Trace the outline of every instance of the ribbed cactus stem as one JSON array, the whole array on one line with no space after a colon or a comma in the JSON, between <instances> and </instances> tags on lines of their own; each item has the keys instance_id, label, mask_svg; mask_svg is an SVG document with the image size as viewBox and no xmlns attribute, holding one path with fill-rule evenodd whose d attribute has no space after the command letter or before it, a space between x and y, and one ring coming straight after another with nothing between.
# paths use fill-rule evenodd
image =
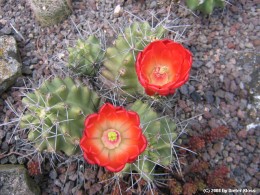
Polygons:
<instances>
[{"instance_id":1,"label":"ribbed cactus stem","mask_svg":"<svg viewBox=\"0 0 260 195\"><path fill-rule=\"evenodd\" d=\"M104 51L103 51L101 42L98 38L93 35L90 35L87 40L81 40L83 39L78 40L76 46L72 48L68 48L69 54L69 58L68 67L72 68L73 71L80 75L84 75L93 76L98 70L98 65L102 60L104 56Z\"/></svg>"},{"instance_id":2,"label":"ribbed cactus stem","mask_svg":"<svg viewBox=\"0 0 260 195\"><path fill-rule=\"evenodd\" d=\"M157 26L153 28L146 22L135 22L130 26L126 28L123 33L119 34L112 47L107 48L104 60L104 66L101 72L101 74L106 80L115 84L119 86L122 90L123 94L138 95L144 95L144 89L139 83L136 73L135 67L135 63L136 57L139 51L143 50L146 45L147 45L156 38L160 39L164 37L166 30L162 25Z\"/></svg>"},{"instance_id":3,"label":"ribbed cactus stem","mask_svg":"<svg viewBox=\"0 0 260 195\"><path fill-rule=\"evenodd\" d=\"M100 99L97 94L91 91L86 87L79 85L77 85L69 78L62 79L56 78L51 81L46 82L38 89L33 92L26 95L22 101L28 107L22 118L20 124L21 128L28 128L29 130L28 139L36 144L34 145L39 151L46 150L50 152L62 151L69 155L76 153L79 150L78 145L82 134L84 122L86 115L93 113L98 109L100 103Z\"/></svg>"},{"instance_id":4,"label":"ribbed cactus stem","mask_svg":"<svg viewBox=\"0 0 260 195\"><path fill-rule=\"evenodd\" d=\"M137 112L140 117L140 119L143 131L148 141L148 145L147 149L143 152L133 164L127 164L122 171L122 173L126 172L135 171L139 173L142 178L151 183L154 179L155 171L155 167L158 166L166 167L170 166L173 160L172 151L172 141L177 137L177 133L175 132L176 126L168 117L163 118L159 118L156 112L147 104L143 103L140 101L136 101L129 109Z\"/></svg>"},{"instance_id":5,"label":"ribbed cactus stem","mask_svg":"<svg viewBox=\"0 0 260 195\"><path fill-rule=\"evenodd\" d=\"M212 13L214 8L217 7L224 8L225 4L225 0L186 0L186 4L189 9L194 10L199 10L205 14L210 14Z\"/></svg>"}]
</instances>

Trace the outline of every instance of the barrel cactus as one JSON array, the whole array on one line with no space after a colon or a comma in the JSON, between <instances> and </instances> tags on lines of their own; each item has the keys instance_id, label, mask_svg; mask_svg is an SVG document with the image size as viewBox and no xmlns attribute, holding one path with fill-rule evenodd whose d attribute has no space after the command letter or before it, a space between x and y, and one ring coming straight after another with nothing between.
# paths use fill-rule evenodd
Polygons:
<instances>
[{"instance_id":1,"label":"barrel cactus","mask_svg":"<svg viewBox=\"0 0 260 195\"><path fill-rule=\"evenodd\" d=\"M102 45L99 39L93 35L90 35L87 40L81 40L83 39L78 40L76 46L71 48L68 48L69 54L68 68L72 68L72 69L76 74L93 76L97 71L98 70L97 66L99 62L103 59L104 55L104 51L102 49Z\"/></svg>"},{"instance_id":2,"label":"barrel cactus","mask_svg":"<svg viewBox=\"0 0 260 195\"><path fill-rule=\"evenodd\" d=\"M102 77L116 85L121 89L122 94L135 95L144 94L144 90L138 81L135 68L135 64L136 56L138 52L143 50L146 45L155 39L163 37L167 30L161 25L155 27L151 27L148 22L134 22L131 26L127 27L123 33L119 34L112 47L107 48L104 60L104 66L101 72Z\"/></svg>"},{"instance_id":3,"label":"barrel cactus","mask_svg":"<svg viewBox=\"0 0 260 195\"><path fill-rule=\"evenodd\" d=\"M139 114L141 123L143 130L148 142L148 146L145 151L141 154L135 162L131 164L127 164L122 171L123 174L135 171L140 174L140 176L148 182L152 182L156 173L155 168L157 166L166 167L170 167L173 161L172 146L173 140L175 140L177 136L176 127L175 123L166 117L162 118L158 118L157 114L149 105L138 100L128 109L135 111Z\"/></svg>"},{"instance_id":4,"label":"barrel cactus","mask_svg":"<svg viewBox=\"0 0 260 195\"><path fill-rule=\"evenodd\" d=\"M210 14L212 13L214 8L217 7L224 8L225 4L225 1L223 0L186 0L186 5L187 5L189 9L194 10L199 10L205 14Z\"/></svg>"},{"instance_id":5,"label":"barrel cactus","mask_svg":"<svg viewBox=\"0 0 260 195\"><path fill-rule=\"evenodd\" d=\"M20 128L29 128L28 140L34 142L36 149L40 151L46 150L49 152L63 151L65 154L70 155L75 154L79 149L78 145L82 134L84 122L86 115L94 112L98 109L101 100L96 93L87 88L75 83L69 78L62 79L56 78L51 81L47 81L38 89L33 92L26 95L21 102L26 105L27 109L21 119Z\"/></svg>"}]
</instances>

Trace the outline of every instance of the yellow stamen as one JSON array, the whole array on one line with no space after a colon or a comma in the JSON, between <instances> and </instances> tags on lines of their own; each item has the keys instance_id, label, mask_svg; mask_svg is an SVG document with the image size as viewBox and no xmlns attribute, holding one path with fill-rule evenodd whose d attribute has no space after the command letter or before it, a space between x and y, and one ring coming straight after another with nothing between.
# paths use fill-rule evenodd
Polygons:
<instances>
[{"instance_id":1,"label":"yellow stamen","mask_svg":"<svg viewBox=\"0 0 260 195\"><path fill-rule=\"evenodd\" d=\"M161 67L160 67L158 72L159 74L163 74L167 72L168 72L168 67L164 66L163 66Z\"/></svg>"},{"instance_id":2,"label":"yellow stamen","mask_svg":"<svg viewBox=\"0 0 260 195\"><path fill-rule=\"evenodd\" d=\"M109 141L113 141L117 140L117 133L112 131L113 132L108 132L108 139Z\"/></svg>"}]
</instances>

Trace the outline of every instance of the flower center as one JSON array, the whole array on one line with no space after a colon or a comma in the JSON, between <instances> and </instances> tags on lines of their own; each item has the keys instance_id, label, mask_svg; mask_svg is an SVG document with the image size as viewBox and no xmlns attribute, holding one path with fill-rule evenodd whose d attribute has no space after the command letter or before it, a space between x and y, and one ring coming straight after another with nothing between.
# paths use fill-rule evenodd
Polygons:
<instances>
[{"instance_id":1,"label":"flower center","mask_svg":"<svg viewBox=\"0 0 260 195\"><path fill-rule=\"evenodd\" d=\"M116 141L117 137L117 133L113 131L112 131L108 133L108 140L111 141Z\"/></svg>"},{"instance_id":2,"label":"flower center","mask_svg":"<svg viewBox=\"0 0 260 195\"><path fill-rule=\"evenodd\" d=\"M169 68L166 66L156 66L153 71L151 75L150 76L150 80L151 84L153 84L161 86L169 82L169 74L168 76Z\"/></svg>"},{"instance_id":3,"label":"flower center","mask_svg":"<svg viewBox=\"0 0 260 195\"><path fill-rule=\"evenodd\" d=\"M114 129L106 129L108 130L104 131L101 139L105 147L109 149L113 149L117 147L118 147L119 143L120 145L121 139L120 132Z\"/></svg>"},{"instance_id":4,"label":"flower center","mask_svg":"<svg viewBox=\"0 0 260 195\"><path fill-rule=\"evenodd\" d=\"M168 67L164 66L157 66L156 68L155 66L154 72L157 76L161 76L166 73L168 72Z\"/></svg>"}]
</instances>

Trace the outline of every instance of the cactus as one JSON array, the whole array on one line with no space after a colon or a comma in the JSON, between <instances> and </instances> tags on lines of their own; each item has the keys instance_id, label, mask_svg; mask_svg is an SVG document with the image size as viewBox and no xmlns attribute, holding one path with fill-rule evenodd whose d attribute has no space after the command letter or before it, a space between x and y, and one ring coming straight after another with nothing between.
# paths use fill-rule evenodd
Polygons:
<instances>
[{"instance_id":1,"label":"cactus","mask_svg":"<svg viewBox=\"0 0 260 195\"><path fill-rule=\"evenodd\" d=\"M135 62L136 56L138 52L144 49L144 47L154 39L163 37L166 30L161 24L153 28L146 22L141 23L135 22L131 26L126 28L124 32L120 34L115 41L114 46L107 48L104 61L104 67L101 73L104 78L114 83L119 85L123 92L127 94L133 95L140 94L144 94L143 87L139 84L135 69Z\"/></svg>"},{"instance_id":2,"label":"cactus","mask_svg":"<svg viewBox=\"0 0 260 195\"><path fill-rule=\"evenodd\" d=\"M45 82L41 87L32 93L28 94L23 98L22 102L27 106L27 110L21 118L20 127L29 129L28 140L33 141L36 148L40 151L47 149L48 152L62 151L68 155L76 153L79 149L78 145L82 134L85 116L96 111L98 108L100 103L100 99L97 94L91 91L87 88L76 84L69 78L61 79L56 77L54 80Z\"/></svg>"},{"instance_id":3,"label":"cactus","mask_svg":"<svg viewBox=\"0 0 260 195\"><path fill-rule=\"evenodd\" d=\"M173 161L172 148L172 141L177 137L177 133L175 131L176 125L166 117L161 119L158 119L157 113L152 110L149 105L142 102L138 100L129 109L138 113L140 117L141 124L145 135L148 141L148 145L147 149L143 152L133 164L127 164L121 173L135 171L139 173L142 178L149 182L154 181L155 167L158 165L164 167L169 167Z\"/></svg>"},{"instance_id":4,"label":"cactus","mask_svg":"<svg viewBox=\"0 0 260 195\"><path fill-rule=\"evenodd\" d=\"M100 40L93 35L90 35L87 40L78 40L75 48L68 48L69 54L69 58L68 67L72 68L77 74L83 75L87 75L92 76L96 73L97 69L97 64L103 59L104 55L104 53L102 49L102 44L101 46Z\"/></svg>"},{"instance_id":5,"label":"cactus","mask_svg":"<svg viewBox=\"0 0 260 195\"><path fill-rule=\"evenodd\" d=\"M214 8L217 7L218 7L224 8L225 4L225 1L223 0L186 0L186 3L189 9L194 10L199 10L205 14L210 14L212 13Z\"/></svg>"}]
</instances>

